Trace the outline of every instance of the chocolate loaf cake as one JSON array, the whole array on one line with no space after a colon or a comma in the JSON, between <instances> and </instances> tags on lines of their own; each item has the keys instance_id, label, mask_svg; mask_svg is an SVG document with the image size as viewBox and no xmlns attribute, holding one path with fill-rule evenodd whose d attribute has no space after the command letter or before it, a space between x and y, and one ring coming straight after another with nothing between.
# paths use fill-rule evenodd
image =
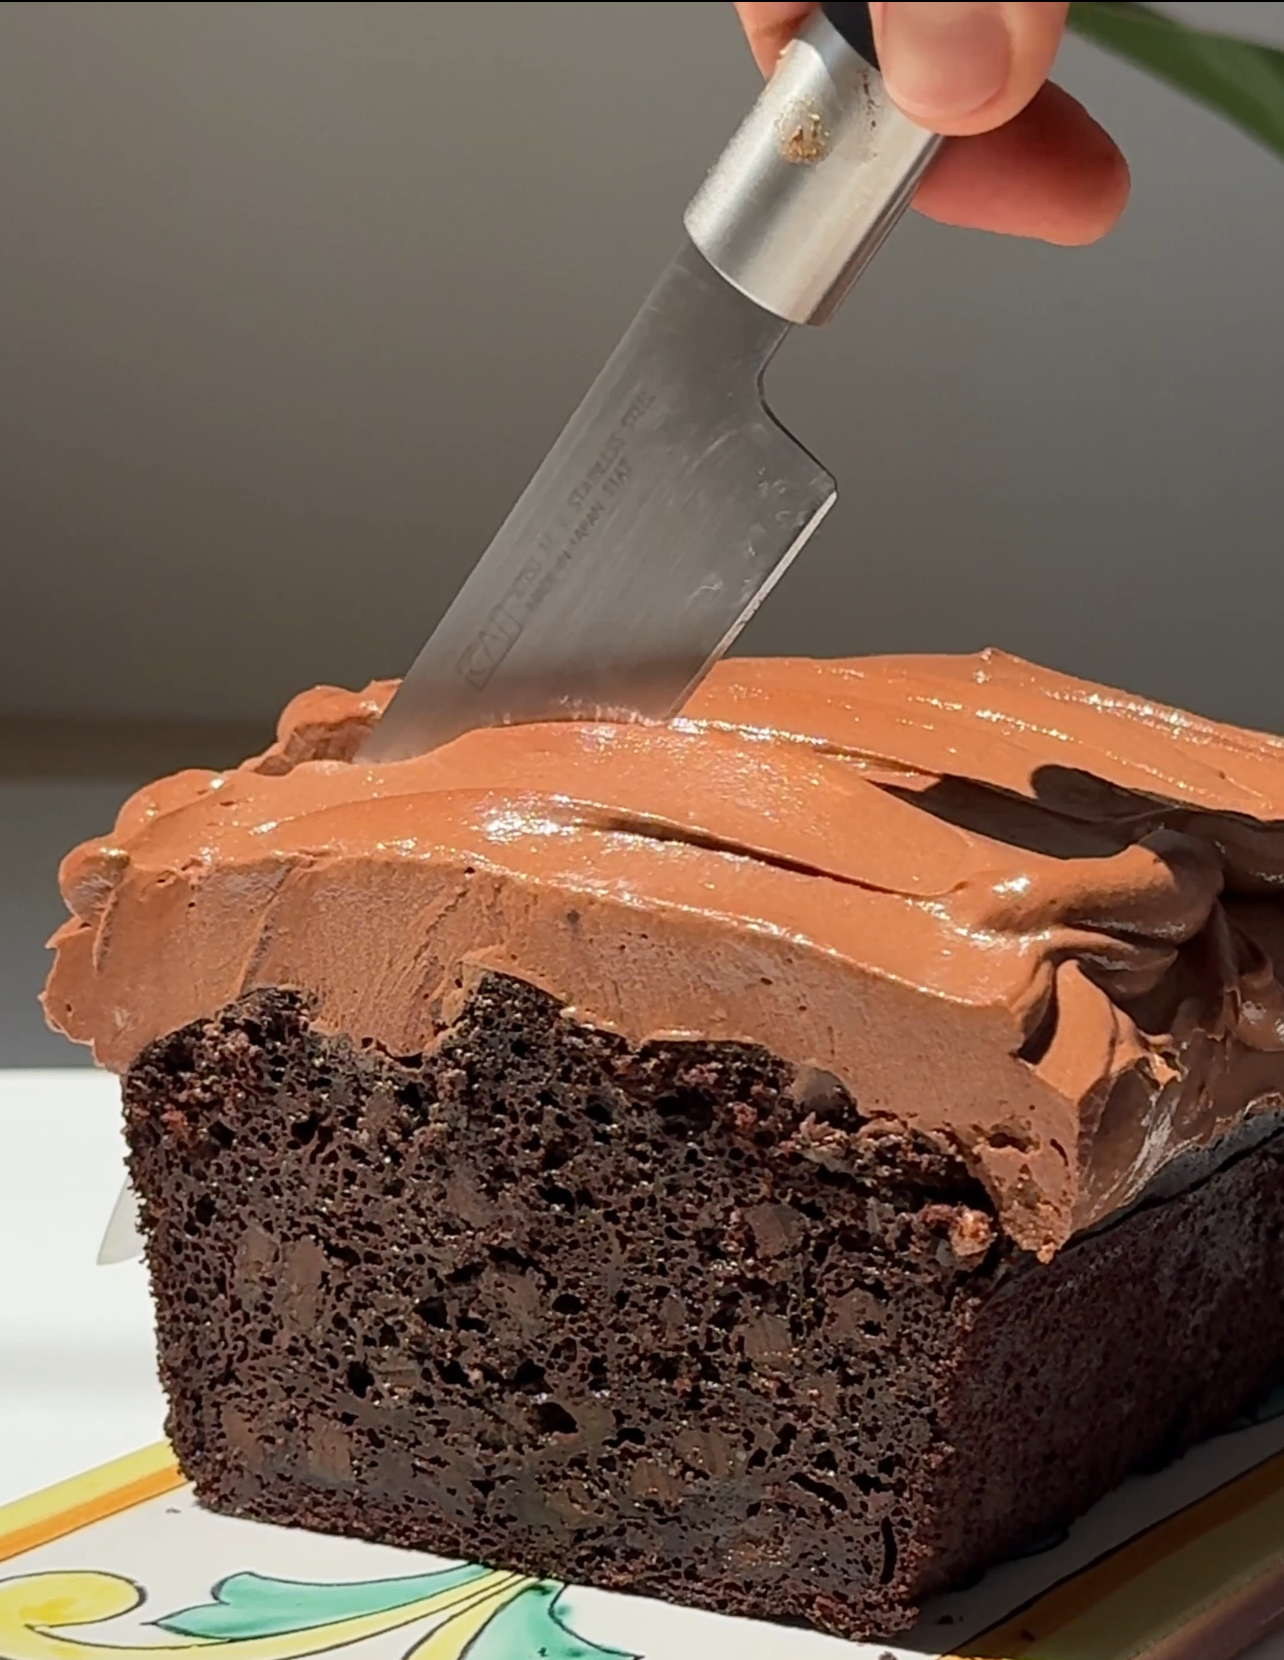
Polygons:
<instances>
[{"instance_id":1,"label":"chocolate loaf cake","mask_svg":"<svg viewBox=\"0 0 1284 1660\"><path fill-rule=\"evenodd\" d=\"M286 711L275 746L229 774L183 773L133 797L109 838L70 854L61 878L70 911L44 998L49 1018L121 1073L134 1181L141 1200L175 1451L210 1506L851 1635L904 1627L922 1600L1062 1526L1131 1471L1229 1421L1284 1372L1284 993L1273 966L1284 951L1284 741L1220 726L985 652L975 658L728 662L667 726L567 725L475 732L431 756L371 768L350 759L392 688L307 693Z\"/></svg>"}]
</instances>

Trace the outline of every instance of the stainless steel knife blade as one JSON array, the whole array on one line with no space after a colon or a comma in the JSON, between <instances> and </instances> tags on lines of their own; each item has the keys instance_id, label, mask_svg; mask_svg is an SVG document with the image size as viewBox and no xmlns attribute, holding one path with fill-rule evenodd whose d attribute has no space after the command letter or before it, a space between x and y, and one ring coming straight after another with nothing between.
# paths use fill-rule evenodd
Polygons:
<instances>
[{"instance_id":1,"label":"stainless steel knife blade","mask_svg":"<svg viewBox=\"0 0 1284 1660\"><path fill-rule=\"evenodd\" d=\"M132 1260L142 1254L143 1244L138 1227L137 1201L132 1187L127 1181L122 1187L113 1208L98 1252L97 1261L98 1266L109 1266L123 1261Z\"/></svg>"},{"instance_id":2,"label":"stainless steel knife blade","mask_svg":"<svg viewBox=\"0 0 1284 1660\"><path fill-rule=\"evenodd\" d=\"M866 7L831 6L818 13L785 54L753 111L688 209L683 245L415 662L360 752L361 760L395 760L433 749L478 726L571 718L659 718L672 714L739 633L831 506L837 489L828 472L770 415L761 392L764 370L793 323L827 317L899 217L939 141L901 116L886 98L877 70L849 41L872 53Z\"/></svg>"},{"instance_id":3,"label":"stainless steel knife blade","mask_svg":"<svg viewBox=\"0 0 1284 1660\"><path fill-rule=\"evenodd\" d=\"M412 668L368 746L369 755L388 760L431 749L478 725L547 719L668 715L737 633L834 501L833 479L767 412L759 389L763 371L790 325L737 292L689 242L680 250Z\"/></svg>"}]
</instances>

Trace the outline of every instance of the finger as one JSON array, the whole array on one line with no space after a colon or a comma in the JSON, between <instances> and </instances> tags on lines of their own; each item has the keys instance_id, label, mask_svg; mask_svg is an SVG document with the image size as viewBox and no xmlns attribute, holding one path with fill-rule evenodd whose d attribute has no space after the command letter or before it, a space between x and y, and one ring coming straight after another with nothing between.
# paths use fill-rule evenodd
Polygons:
<instances>
[{"instance_id":1,"label":"finger","mask_svg":"<svg viewBox=\"0 0 1284 1660\"><path fill-rule=\"evenodd\" d=\"M934 130L953 135L977 134L1008 122L1034 98L1050 71L1064 28L1069 5L1056 0L889 0L870 6L883 76L891 98L910 118Z\"/></svg>"},{"instance_id":2,"label":"finger","mask_svg":"<svg viewBox=\"0 0 1284 1660\"><path fill-rule=\"evenodd\" d=\"M766 76L770 74L780 54L796 33L802 22L815 7L809 0L785 0L781 3L742 3L737 0L736 9L758 68Z\"/></svg>"},{"instance_id":3,"label":"finger","mask_svg":"<svg viewBox=\"0 0 1284 1660\"><path fill-rule=\"evenodd\" d=\"M1108 136L1076 101L1054 85L1037 86L1055 52L1065 5L1017 4L998 8L1016 16L1018 36L1011 61L1017 67L1004 93L1017 116L1008 128L984 130L998 105L981 117L980 135L946 147L917 192L914 207L941 222L1070 245L1089 243L1106 234L1124 209L1130 188L1126 161ZM740 3L736 6L758 66L768 74L813 4L785 3ZM887 0L872 7L876 18L892 10L923 9L911 0Z\"/></svg>"},{"instance_id":4,"label":"finger","mask_svg":"<svg viewBox=\"0 0 1284 1660\"><path fill-rule=\"evenodd\" d=\"M916 194L913 205L929 217L948 224L1038 239L1062 245L1089 244L1107 233L1122 213L1130 190L1127 163L1111 139L1079 103L1054 83L1048 83L1007 126L945 144Z\"/></svg>"}]
</instances>

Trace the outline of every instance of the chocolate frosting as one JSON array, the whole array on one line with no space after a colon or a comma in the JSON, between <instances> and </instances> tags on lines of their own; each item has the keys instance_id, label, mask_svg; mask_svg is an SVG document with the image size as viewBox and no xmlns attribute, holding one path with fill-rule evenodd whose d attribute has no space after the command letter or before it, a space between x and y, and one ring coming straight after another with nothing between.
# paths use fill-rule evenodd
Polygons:
<instances>
[{"instance_id":1,"label":"chocolate frosting","mask_svg":"<svg viewBox=\"0 0 1284 1660\"><path fill-rule=\"evenodd\" d=\"M1136 1200L1162 1172L1284 1105L1284 995L1273 965L1284 953L1284 740L1220 725L988 652L968 657L724 661L669 724L558 724L477 731L426 757L374 766L350 759L394 687L306 692L286 709L271 749L228 773L182 772L134 795L109 836L70 853L59 875L69 911L43 1001L50 1022L122 1070L146 1043L258 986L296 987L312 997L321 1023L405 1056L432 1045L482 970L515 974L558 996L574 1018L641 1040L672 1035L749 1042L840 1079L874 1129L908 1125L956 1145L988 1189L1011 1238L1042 1256Z\"/></svg>"}]
</instances>

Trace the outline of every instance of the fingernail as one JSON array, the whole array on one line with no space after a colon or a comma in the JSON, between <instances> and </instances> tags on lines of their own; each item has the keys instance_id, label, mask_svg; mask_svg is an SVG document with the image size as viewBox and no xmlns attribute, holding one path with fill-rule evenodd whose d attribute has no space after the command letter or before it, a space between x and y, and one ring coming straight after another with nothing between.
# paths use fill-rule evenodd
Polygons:
<instances>
[{"instance_id":1,"label":"fingernail","mask_svg":"<svg viewBox=\"0 0 1284 1660\"><path fill-rule=\"evenodd\" d=\"M1011 63L1011 43L1002 5L984 0L894 0L883 7L879 57L890 96L907 114L930 121L959 119L974 113L998 93L1006 83Z\"/></svg>"}]
</instances>

